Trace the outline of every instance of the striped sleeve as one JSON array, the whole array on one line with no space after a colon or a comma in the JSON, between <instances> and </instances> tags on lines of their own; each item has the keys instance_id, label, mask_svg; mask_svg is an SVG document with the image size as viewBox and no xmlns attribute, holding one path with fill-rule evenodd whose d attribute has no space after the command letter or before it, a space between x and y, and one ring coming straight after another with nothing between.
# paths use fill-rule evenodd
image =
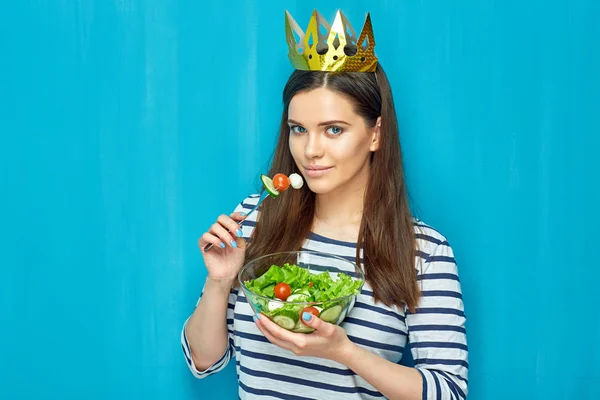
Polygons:
<instances>
[{"instance_id":1,"label":"striped sleeve","mask_svg":"<svg viewBox=\"0 0 600 400\"><path fill-rule=\"evenodd\" d=\"M234 306L237 299L238 292L238 288L233 288L230 292L228 303L228 308L226 313L228 337L228 345L223 355L212 365L204 371L200 371L195 365L192 359L190 346L187 337L187 323L189 319L185 321L181 334L181 342L182 348L187 365L194 376L199 379L202 379L218 372L225 368L229 362L231 358L235 357L234 334L233 320L234 316Z\"/></svg>"},{"instance_id":2,"label":"striped sleeve","mask_svg":"<svg viewBox=\"0 0 600 400\"><path fill-rule=\"evenodd\" d=\"M232 289L229 295L229 300L227 306L227 331L228 343L227 348L221 357L212 365L204 371L200 371L194 364L189 343L187 337L187 323L189 319L184 322L181 332L181 345L187 365L194 376L199 379L205 378L220 371L228 365L230 359L235 357L235 331L233 325L234 311L238 293L238 287ZM247 212L251 210L258 201L260 197L257 193L249 196L236 206L233 212ZM247 226L242 226L242 232L244 232L244 238L248 240L251 230ZM257 217L253 215L249 220L253 220ZM202 297L202 295L196 304L196 306ZM205 293L203 288L202 293Z\"/></svg>"},{"instance_id":3,"label":"striped sleeve","mask_svg":"<svg viewBox=\"0 0 600 400\"><path fill-rule=\"evenodd\" d=\"M423 400L464 400L467 395L468 371L468 351L465 325L466 321L458 272L452 249L446 240L443 240L424 261L422 270L418 275L422 296L419 306L414 313L407 312L406 320L411 350L415 363L415 368L421 373L423 381Z\"/></svg>"},{"instance_id":4,"label":"striped sleeve","mask_svg":"<svg viewBox=\"0 0 600 400\"><path fill-rule=\"evenodd\" d=\"M223 355L211 366L204 371L199 371L193 362L191 355L191 351L187 337L187 323L189 319L185 321L181 334L181 342L182 348L186 362L190 370L195 377L201 379L216 373L224 369L232 358L235 357L235 343L234 338L235 334L234 327L234 309L238 294L238 288L236 287L231 290L228 301L228 308L226 314L226 322L228 334L228 345ZM248 212L258 200L259 195L252 195L236 206L233 212ZM247 228L243 227L244 237L247 241L249 231Z\"/></svg>"}]
</instances>

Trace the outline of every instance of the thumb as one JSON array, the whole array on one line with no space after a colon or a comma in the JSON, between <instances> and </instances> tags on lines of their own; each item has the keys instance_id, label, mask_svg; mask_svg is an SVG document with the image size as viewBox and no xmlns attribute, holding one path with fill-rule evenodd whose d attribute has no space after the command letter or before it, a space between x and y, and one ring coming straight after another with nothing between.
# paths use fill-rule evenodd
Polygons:
<instances>
[{"instance_id":1,"label":"thumb","mask_svg":"<svg viewBox=\"0 0 600 400\"><path fill-rule=\"evenodd\" d=\"M327 323L319 318L308 312L303 312L301 316L302 322L306 325L318 331L322 331L326 330L331 327L331 324Z\"/></svg>"}]
</instances>

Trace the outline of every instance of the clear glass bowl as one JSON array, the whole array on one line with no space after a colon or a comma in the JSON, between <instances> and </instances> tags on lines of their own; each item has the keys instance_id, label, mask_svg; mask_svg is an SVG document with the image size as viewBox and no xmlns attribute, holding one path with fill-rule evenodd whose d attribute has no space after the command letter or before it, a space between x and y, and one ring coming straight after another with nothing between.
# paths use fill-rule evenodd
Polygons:
<instances>
[{"instance_id":1,"label":"clear glass bowl","mask_svg":"<svg viewBox=\"0 0 600 400\"><path fill-rule=\"evenodd\" d=\"M305 307L315 307L320 313L319 317L327 322L340 325L353 307L356 300L356 294L329 300L325 302L295 301L291 302L278 299L273 299L254 292L246 286L245 282L260 277L273 265L283 266L285 263L294 264L302 268L307 268L312 274L318 274L327 271L335 282L340 271L350 276L354 279L362 281L358 289L359 293L364 284L364 273L355 263L343 258L327 253L312 251L292 251L275 253L263 256L253 260L244 265L238 275L239 284L245 294L247 300L255 313L261 313L284 328L293 332L302 333L309 333L314 330L302 322L302 314Z\"/></svg>"}]
</instances>

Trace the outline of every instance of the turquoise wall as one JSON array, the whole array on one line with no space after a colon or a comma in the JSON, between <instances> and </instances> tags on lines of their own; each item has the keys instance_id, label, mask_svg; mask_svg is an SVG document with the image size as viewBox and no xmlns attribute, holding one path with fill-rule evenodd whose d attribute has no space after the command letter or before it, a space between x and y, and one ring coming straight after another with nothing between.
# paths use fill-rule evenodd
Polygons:
<instances>
[{"instance_id":1,"label":"turquoise wall","mask_svg":"<svg viewBox=\"0 0 600 400\"><path fill-rule=\"evenodd\" d=\"M257 174L265 171L280 117L280 93L291 68L288 62L283 26L286 7L304 28L317 1L193 1L189 0L103 1L3 1L0 16L0 393L1 399L237 399L233 363L221 374L199 382L189 374L180 350L179 333L200 292L205 273L195 241L220 213L227 212L258 186ZM450 239L459 263L468 320L471 399L600 399L600 334L597 292L600 276L597 227L600 223L597 156L600 145L600 2L595 0L477 1L370 1L346 0L342 2L318 2L319 10L330 20L340 4L359 30L367 10L372 14L378 53L393 84L414 209Z\"/></svg>"}]
</instances>

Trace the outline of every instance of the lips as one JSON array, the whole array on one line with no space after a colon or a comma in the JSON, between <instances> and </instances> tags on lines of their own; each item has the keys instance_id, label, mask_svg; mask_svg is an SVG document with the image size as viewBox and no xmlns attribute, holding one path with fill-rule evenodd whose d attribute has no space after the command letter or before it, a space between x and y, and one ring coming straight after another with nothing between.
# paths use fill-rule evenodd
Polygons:
<instances>
[{"instance_id":1,"label":"lips","mask_svg":"<svg viewBox=\"0 0 600 400\"><path fill-rule=\"evenodd\" d=\"M305 172L307 176L313 178L317 178L325 175L334 168L330 167L318 165L308 165L310 166L305 166Z\"/></svg>"},{"instance_id":2,"label":"lips","mask_svg":"<svg viewBox=\"0 0 600 400\"><path fill-rule=\"evenodd\" d=\"M330 169L331 167L324 166L318 165L308 165L310 166L305 166L305 169L309 171L320 171Z\"/></svg>"}]
</instances>

